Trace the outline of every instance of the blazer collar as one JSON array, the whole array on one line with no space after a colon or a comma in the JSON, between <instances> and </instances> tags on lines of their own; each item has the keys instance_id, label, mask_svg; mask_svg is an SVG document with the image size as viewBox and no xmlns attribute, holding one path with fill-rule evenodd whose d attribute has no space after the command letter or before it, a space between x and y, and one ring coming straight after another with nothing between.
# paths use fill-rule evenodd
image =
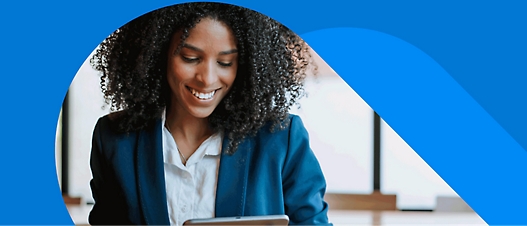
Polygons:
<instances>
[{"instance_id":1,"label":"blazer collar","mask_svg":"<svg viewBox=\"0 0 527 226\"><path fill-rule=\"evenodd\" d=\"M167 205L166 190L164 174L163 151L162 147L161 120L157 120L154 125L140 131L138 137L136 162L137 162L135 171L137 175L139 196L140 205L144 216L145 222L143 223L150 225L169 225L168 210Z\"/></svg>"},{"instance_id":2,"label":"blazer collar","mask_svg":"<svg viewBox=\"0 0 527 226\"><path fill-rule=\"evenodd\" d=\"M247 183L249 163L250 156L252 153L254 142L252 137L247 138L242 141L234 154L230 155L226 153L229 141L227 137L228 132L225 132L223 142L219 169L216 193L215 210L216 217L239 216L244 216L246 192L247 188Z\"/></svg>"}]
</instances>

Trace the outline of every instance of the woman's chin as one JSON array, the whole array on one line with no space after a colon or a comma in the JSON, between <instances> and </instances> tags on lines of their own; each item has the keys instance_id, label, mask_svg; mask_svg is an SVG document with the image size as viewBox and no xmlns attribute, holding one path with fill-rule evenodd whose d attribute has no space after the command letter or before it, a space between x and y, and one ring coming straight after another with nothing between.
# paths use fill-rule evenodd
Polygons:
<instances>
[{"instance_id":1,"label":"woman's chin","mask_svg":"<svg viewBox=\"0 0 527 226\"><path fill-rule=\"evenodd\" d=\"M210 109L189 109L189 112L193 117L201 119L206 118L208 118L212 113L214 109L214 108Z\"/></svg>"}]
</instances>

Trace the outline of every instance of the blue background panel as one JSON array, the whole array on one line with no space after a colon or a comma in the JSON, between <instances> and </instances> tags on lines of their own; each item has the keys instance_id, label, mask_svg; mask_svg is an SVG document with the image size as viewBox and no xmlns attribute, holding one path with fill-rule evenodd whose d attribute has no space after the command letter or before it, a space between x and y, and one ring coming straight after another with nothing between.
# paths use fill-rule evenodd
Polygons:
<instances>
[{"instance_id":1,"label":"blue background panel","mask_svg":"<svg viewBox=\"0 0 527 226\"><path fill-rule=\"evenodd\" d=\"M525 107L527 63L526 3L522 1L493 2L489 1L373 1L340 3L339 1L287 1L256 2L226 1L260 11L283 23L308 40L313 47L386 121L479 215L489 224L527 224L527 219L521 216L527 209L518 203L525 203L527 195L520 190L525 184L524 180L527 140L527 111ZM4 128L1 138L0 176L2 180L0 224L72 224L61 198L55 169L54 150L55 131L61 104L70 83L79 67L92 50L111 32L128 21L153 9L181 2L177 1L94 1L3 2L0 11L2 51L1 57L2 73L1 90ZM352 62L364 62L362 66L353 66ZM357 46L361 41L369 46ZM33 204L43 207L34 209Z\"/></svg>"}]
</instances>

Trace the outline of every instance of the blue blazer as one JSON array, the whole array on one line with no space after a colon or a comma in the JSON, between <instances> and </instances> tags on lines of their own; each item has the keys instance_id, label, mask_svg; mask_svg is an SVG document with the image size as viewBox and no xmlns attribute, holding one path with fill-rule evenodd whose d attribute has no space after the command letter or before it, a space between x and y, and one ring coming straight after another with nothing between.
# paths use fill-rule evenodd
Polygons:
<instances>
[{"instance_id":1,"label":"blue blazer","mask_svg":"<svg viewBox=\"0 0 527 226\"><path fill-rule=\"evenodd\" d=\"M269 132L269 125L264 126L255 136L244 139L234 154L230 155L225 153L227 141L224 137L218 176L215 207L215 217L287 214L290 219L290 224L328 224L327 212L328 206L323 199L326 187L325 180L318 162L309 145L308 134L298 116L291 115L289 128L278 130L273 133ZM91 166L93 177L90 183L95 203L89 217L90 224L142 224L169 225L164 175L164 166L162 153L161 120L142 130L136 132L120 133L115 131L108 116L100 118L94 130L91 158Z\"/></svg>"}]
</instances>

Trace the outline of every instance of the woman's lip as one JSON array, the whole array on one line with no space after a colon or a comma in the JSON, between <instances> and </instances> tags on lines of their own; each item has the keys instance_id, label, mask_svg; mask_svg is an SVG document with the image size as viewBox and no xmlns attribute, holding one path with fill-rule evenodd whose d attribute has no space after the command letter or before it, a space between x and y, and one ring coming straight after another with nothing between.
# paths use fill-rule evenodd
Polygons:
<instances>
[{"instance_id":1,"label":"woman's lip","mask_svg":"<svg viewBox=\"0 0 527 226\"><path fill-rule=\"evenodd\" d=\"M208 102L214 100L217 93L221 88L213 90L209 92L201 92L193 89L193 88L186 86L187 90L188 90L190 95L192 95L195 99L196 100L200 102Z\"/></svg>"},{"instance_id":2,"label":"woman's lip","mask_svg":"<svg viewBox=\"0 0 527 226\"><path fill-rule=\"evenodd\" d=\"M187 86L185 86L188 90L192 91L193 90L200 93L209 93L215 91L219 91L217 90L223 89L221 87L216 89L212 89L208 91L205 91L197 89Z\"/></svg>"}]
</instances>

